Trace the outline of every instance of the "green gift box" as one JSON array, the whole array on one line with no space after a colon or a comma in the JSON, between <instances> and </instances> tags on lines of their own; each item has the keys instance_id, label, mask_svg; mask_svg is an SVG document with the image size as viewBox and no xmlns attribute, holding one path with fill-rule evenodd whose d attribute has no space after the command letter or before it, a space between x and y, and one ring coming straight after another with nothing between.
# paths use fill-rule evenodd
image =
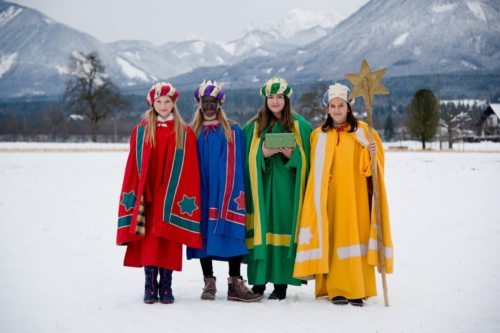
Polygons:
<instances>
[{"instance_id":1,"label":"green gift box","mask_svg":"<svg viewBox=\"0 0 500 333\"><path fill-rule=\"evenodd\" d=\"M269 149L272 148L291 148L295 147L296 143L294 134L292 133L267 133L265 137L265 147Z\"/></svg>"}]
</instances>

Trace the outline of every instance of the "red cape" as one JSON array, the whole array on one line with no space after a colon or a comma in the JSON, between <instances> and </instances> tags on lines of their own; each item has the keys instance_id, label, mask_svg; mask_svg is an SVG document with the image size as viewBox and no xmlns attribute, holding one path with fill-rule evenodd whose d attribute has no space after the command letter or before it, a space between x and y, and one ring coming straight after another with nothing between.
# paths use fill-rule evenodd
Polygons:
<instances>
[{"instance_id":1,"label":"red cape","mask_svg":"<svg viewBox=\"0 0 500 333\"><path fill-rule=\"evenodd\" d=\"M200 232L201 211L200 192L200 180L197 157L195 133L187 126L185 126L183 149L177 149L167 157L166 173L165 178L169 179L152 200L161 200L162 204L157 206L152 221L144 221L154 237L155 236L196 248L202 248L202 240ZM144 191L148 172L150 154L152 149L150 145L145 143L146 133L146 122L142 121L134 128L130 142L130 150L127 162L121 193L118 214L117 245L125 245L129 242L144 239L144 226L141 221L143 213L140 199L145 195Z\"/></svg>"}]
</instances>

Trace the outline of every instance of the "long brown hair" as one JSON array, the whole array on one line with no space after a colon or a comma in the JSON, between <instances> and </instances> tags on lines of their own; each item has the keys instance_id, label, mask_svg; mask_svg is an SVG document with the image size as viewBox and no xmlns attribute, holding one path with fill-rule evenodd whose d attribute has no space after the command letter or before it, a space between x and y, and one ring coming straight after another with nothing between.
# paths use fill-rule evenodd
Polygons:
<instances>
[{"instance_id":1,"label":"long brown hair","mask_svg":"<svg viewBox=\"0 0 500 333\"><path fill-rule=\"evenodd\" d=\"M346 103L348 108L347 118L346 120L351 128L346 132L352 132L356 131L358 125L358 121L356 117L354 115L350 103ZM327 116L321 127L321 128L323 132L327 132L334 129L335 128L333 119L328 112L328 103L325 107L325 111L327 115Z\"/></svg>"},{"instance_id":2,"label":"long brown hair","mask_svg":"<svg viewBox=\"0 0 500 333\"><path fill-rule=\"evenodd\" d=\"M259 138L263 131L270 123L272 119L277 119L267 105L267 96L264 100L264 105L260 109L257 114L252 120L256 120L257 132ZM289 96L283 95L285 99L285 103L284 107L282 111L281 126L288 132L294 132L293 119L292 115L292 111Z\"/></svg>"},{"instance_id":3,"label":"long brown hair","mask_svg":"<svg viewBox=\"0 0 500 333\"><path fill-rule=\"evenodd\" d=\"M155 146L156 127L158 113L154 109L153 105L149 110L144 113L143 118L146 122L147 133L145 142L153 147ZM185 123L182 118L178 110L175 101L173 106L172 113L174 117L174 128L176 139L176 149L183 149L183 145L184 127Z\"/></svg>"},{"instance_id":4,"label":"long brown hair","mask_svg":"<svg viewBox=\"0 0 500 333\"><path fill-rule=\"evenodd\" d=\"M216 118L220 123L227 141L232 143L231 128L231 124L220 104L217 111ZM203 123L203 118L202 109L200 103L199 103L194 115L191 123L191 127L195 133L197 137L201 131Z\"/></svg>"}]
</instances>

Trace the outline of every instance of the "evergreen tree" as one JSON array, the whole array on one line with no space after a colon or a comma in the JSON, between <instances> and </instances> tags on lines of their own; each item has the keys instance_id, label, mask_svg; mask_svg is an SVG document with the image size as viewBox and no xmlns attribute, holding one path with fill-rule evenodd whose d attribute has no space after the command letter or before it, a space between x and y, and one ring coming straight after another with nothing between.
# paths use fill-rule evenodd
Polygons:
<instances>
[{"instance_id":1,"label":"evergreen tree","mask_svg":"<svg viewBox=\"0 0 500 333\"><path fill-rule=\"evenodd\" d=\"M386 119L385 121L384 130L384 140L387 141L392 141L395 135L394 124L394 123L392 118L390 114Z\"/></svg>"},{"instance_id":2,"label":"evergreen tree","mask_svg":"<svg viewBox=\"0 0 500 333\"><path fill-rule=\"evenodd\" d=\"M419 139L422 143L422 148L426 149L426 142L430 141L436 134L439 126L439 104L438 100L431 90L427 89L420 89L414 95L409 106L406 125L411 135Z\"/></svg>"},{"instance_id":3,"label":"evergreen tree","mask_svg":"<svg viewBox=\"0 0 500 333\"><path fill-rule=\"evenodd\" d=\"M490 96L490 103L500 103L500 91L498 91L494 93Z\"/></svg>"}]
</instances>

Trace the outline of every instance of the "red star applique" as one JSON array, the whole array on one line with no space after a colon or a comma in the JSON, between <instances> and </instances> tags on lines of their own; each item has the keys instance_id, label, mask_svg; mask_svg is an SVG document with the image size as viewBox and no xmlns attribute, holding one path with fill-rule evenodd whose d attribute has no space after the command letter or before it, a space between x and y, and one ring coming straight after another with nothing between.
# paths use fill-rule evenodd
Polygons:
<instances>
[{"instance_id":1,"label":"red star applique","mask_svg":"<svg viewBox=\"0 0 500 333\"><path fill-rule=\"evenodd\" d=\"M234 203L235 201L237 205L237 210L244 210L245 208L245 193L242 191L240 191L240 193L238 197L234 199Z\"/></svg>"}]
</instances>

